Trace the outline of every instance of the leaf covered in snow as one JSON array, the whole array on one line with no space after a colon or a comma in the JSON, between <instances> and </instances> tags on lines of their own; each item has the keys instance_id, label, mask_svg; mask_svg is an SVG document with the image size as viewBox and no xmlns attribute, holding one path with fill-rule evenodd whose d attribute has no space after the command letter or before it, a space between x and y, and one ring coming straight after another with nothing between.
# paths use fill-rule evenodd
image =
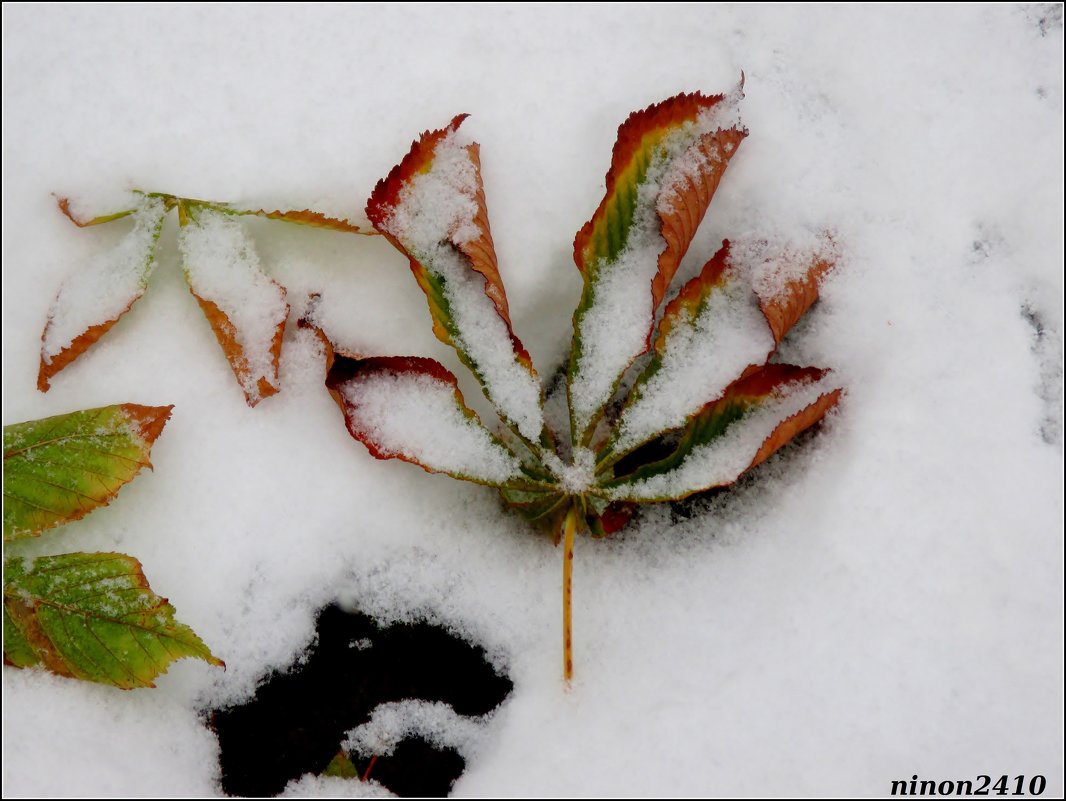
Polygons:
<instances>
[{"instance_id":1,"label":"leaf covered in snow","mask_svg":"<svg viewBox=\"0 0 1066 801\"><path fill-rule=\"evenodd\" d=\"M769 237L748 235L724 246L669 302L655 331L659 309L730 162L748 133L738 117L743 81L733 92L718 95L682 94L634 113L620 126L602 202L575 238L574 257L583 280L567 368L568 433L545 426L539 385L527 354L512 331L503 284L489 231L478 146L460 139L461 114L447 128L426 132L376 188L366 210L371 223L404 254L428 299L436 336L456 348L513 436L494 436L463 403L454 377L433 360L395 357L345 358L308 314L327 347L329 388L343 410L350 432L380 458L401 458L430 470L498 487L507 506L549 532L564 551L564 676L571 673L570 590L574 535L580 531L604 537L626 524L638 504L671 500L732 483L823 417L840 400L844 387L831 371L770 362L786 334L817 298L820 282L840 258L829 235L811 235L811 242L781 244Z\"/></svg>"},{"instance_id":2,"label":"leaf covered in snow","mask_svg":"<svg viewBox=\"0 0 1066 801\"><path fill-rule=\"evenodd\" d=\"M114 249L91 260L67 278L61 286L49 311L43 334L37 385L41 391L48 391L52 377L73 361L109 330L145 292L155 259L155 252L167 208L161 200L144 196L136 210L83 221L74 218L64 200L59 201L61 209L79 226L94 225L133 215L134 229L122 239Z\"/></svg>"},{"instance_id":3,"label":"leaf covered in snow","mask_svg":"<svg viewBox=\"0 0 1066 801\"><path fill-rule=\"evenodd\" d=\"M288 309L285 289L264 273L251 238L239 222L240 217L255 216L319 228L364 235L377 235L343 219L309 209L251 208L160 193L134 192L132 207L93 217L79 213L69 198L58 198L59 210L79 227L94 226L132 216L135 227L110 253L100 255L64 281L48 315L43 335L37 388L47 392L51 379L105 334L146 291L166 213L177 207L181 231L178 239L186 281L206 317L250 406L279 391L278 367Z\"/></svg>"},{"instance_id":4,"label":"leaf covered in snow","mask_svg":"<svg viewBox=\"0 0 1066 801\"><path fill-rule=\"evenodd\" d=\"M621 125L606 182L606 193L597 210L575 237L574 257L585 283L575 317L568 387L573 441L586 445L628 366L650 346L655 314L730 161L747 132L740 123L738 108L742 93L739 85L733 93L708 97L697 93L677 96L633 114Z\"/></svg>"},{"instance_id":5,"label":"leaf covered in snow","mask_svg":"<svg viewBox=\"0 0 1066 801\"><path fill-rule=\"evenodd\" d=\"M37 536L44 530L82 517L105 504L144 467L152 467L149 458L151 448L170 416L172 406L158 407L123 404L92 409L6 426L3 431L4 459L4 541Z\"/></svg>"},{"instance_id":6,"label":"leaf covered in snow","mask_svg":"<svg viewBox=\"0 0 1066 801\"><path fill-rule=\"evenodd\" d=\"M253 242L243 226L232 216L209 209L179 209L181 228L178 242L185 279L211 326L249 405L254 407L259 401L280 391L280 383L278 374L283 334L289 311L285 289L263 272Z\"/></svg>"},{"instance_id":7,"label":"leaf covered in snow","mask_svg":"<svg viewBox=\"0 0 1066 801\"><path fill-rule=\"evenodd\" d=\"M665 458L639 468L630 475L608 482L604 485L613 500L644 502L679 499L697 492L734 483L739 476L762 462L795 436L822 418L839 400L842 390L829 371L775 363L763 366L731 385L720 397L704 406L687 424L674 451Z\"/></svg>"},{"instance_id":8,"label":"leaf covered in snow","mask_svg":"<svg viewBox=\"0 0 1066 801\"><path fill-rule=\"evenodd\" d=\"M372 455L379 459L396 458L416 464L431 472L445 473L453 477L494 486L514 486L526 483L521 463L502 442L483 426L475 413L466 406L454 376L436 360L414 357L380 357L361 359L337 356L328 372L327 387L343 412L349 432L366 446Z\"/></svg>"},{"instance_id":9,"label":"leaf covered in snow","mask_svg":"<svg viewBox=\"0 0 1066 801\"><path fill-rule=\"evenodd\" d=\"M138 560L120 553L70 553L28 560L15 556L4 559L4 663L22 668L40 666L60 675L102 683L125 689L154 686L154 681L176 658L195 657L215 665L225 666L190 628L176 620L174 607L151 590Z\"/></svg>"},{"instance_id":10,"label":"leaf covered in snow","mask_svg":"<svg viewBox=\"0 0 1066 801\"><path fill-rule=\"evenodd\" d=\"M487 397L510 425L527 441L538 442L544 429L540 387L528 353L512 332L507 299L498 267L488 221L478 145L464 142L458 130L466 115L458 115L447 128L425 132L402 161L376 187L365 210L373 225L409 258L411 268L428 301L437 338L455 348L463 362L476 375Z\"/></svg>"}]
</instances>

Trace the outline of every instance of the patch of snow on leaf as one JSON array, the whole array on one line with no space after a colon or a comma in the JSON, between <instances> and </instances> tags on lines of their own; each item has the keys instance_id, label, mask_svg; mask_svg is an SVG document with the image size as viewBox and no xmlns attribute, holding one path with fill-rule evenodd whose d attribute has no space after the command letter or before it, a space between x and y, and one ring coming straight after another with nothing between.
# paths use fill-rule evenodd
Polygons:
<instances>
[{"instance_id":1,"label":"patch of snow on leaf","mask_svg":"<svg viewBox=\"0 0 1066 801\"><path fill-rule=\"evenodd\" d=\"M384 226L442 285L444 297L455 329L451 334L457 349L469 357L488 396L499 412L529 440L538 440L543 427L540 386L532 374L518 361L507 324L486 292L486 279L472 268L457 247L477 238L481 234L475 220L479 208L477 200L477 169L467 149L454 131L438 144L430 169L413 177L404 187L397 202Z\"/></svg>"},{"instance_id":2,"label":"patch of snow on leaf","mask_svg":"<svg viewBox=\"0 0 1066 801\"><path fill-rule=\"evenodd\" d=\"M688 417L719 396L749 365L762 365L774 347L773 337L747 281L734 273L728 276L725 282L714 287L700 308L693 310L683 309L668 334L659 369L644 383L637 385L635 398L622 412L615 451L623 452L685 422Z\"/></svg>"},{"instance_id":3,"label":"patch of snow on leaf","mask_svg":"<svg viewBox=\"0 0 1066 801\"><path fill-rule=\"evenodd\" d=\"M230 215L203 209L180 232L178 242L187 279L191 288L198 296L215 304L231 322L247 363L247 373L241 377L242 388L250 398L260 398L259 379L265 379L271 386L278 387L279 381L271 350L278 326L283 324L288 314L284 289L263 272L253 243L244 226Z\"/></svg>"},{"instance_id":4,"label":"patch of snow on leaf","mask_svg":"<svg viewBox=\"0 0 1066 801\"><path fill-rule=\"evenodd\" d=\"M816 381L798 382L780 388L769 397L758 402L744 417L730 425L721 436L708 443L698 446L673 470L616 488L611 495L615 500L641 500L682 497L697 491L730 484L748 468L759 449L780 423L814 403L821 397L840 387L840 379L831 373Z\"/></svg>"},{"instance_id":5,"label":"patch of snow on leaf","mask_svg":"<svg viewBox=\"0 0 1066 801\"><path fill-rule=\"evenodd\" d=\"M89 328L118 318L145 292L153 261L154 247L166 213L165 205L159 199L144 197L133 216L134 228L115 248L92 259L65 280L52 304L42 342L42 359L47 364Z\"/></svg>"},{"instance_id":6,"label":"patch of snow on leaf","mask_svg":"<svg viewBox=\"0 0 1066 801\"><path fill-rule=\"evenodd\" d=\"M792 231L786 237L773 234L748 235L731 240L729 260L732 267L746 274L751 285L760 299L765 303L785 291L789 283L804 280L811 265L819 261L836 261L840 256L840 248L828 235L814 231L798 232Z\"/></svg>"},{"instance_id":7,"label":"patch of snow on leaf","mask_svg":"<svg viewBox=\"0 0 1066 801\"><path fill-rule=\"evenodd\" d=\"M430 376L408 373L376 372L359 375L342 385L340 392L352 408L351 419L362 435L384 453L409 459L436 471L452 473L491 483L503 483L520 475L519 462L496 442L476 418L468 417L458 405L453 385Z\"/></svg>"},{"instance_id":8,"label":"patch of snow on leaf","mask_svg":"<svg viewBox=\"0 0 1066 801\"><path fill-rule=\"evenodd\" d=\"M596 461L595 454L587 447L576 447L573 452L572 463L567 464L554 453L546 452L542 455L545 463L558 480L560 485L569 493L576 495L583 493L594 482Z\"/></svg>"}]
</instances>

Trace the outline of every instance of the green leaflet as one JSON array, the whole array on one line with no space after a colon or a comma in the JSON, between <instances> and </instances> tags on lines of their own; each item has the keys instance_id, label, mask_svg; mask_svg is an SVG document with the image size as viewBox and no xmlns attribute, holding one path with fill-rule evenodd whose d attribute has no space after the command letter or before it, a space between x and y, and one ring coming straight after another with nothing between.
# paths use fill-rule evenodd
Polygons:
<instances>
[{"instance_id":1,"label":"green leaflet","mask_svg":"<svg viewBox=\"0 0 1066 801\"><path fill-rule=\"evenodd\" d=\"M172 407L149 407L131 403L92 409L6 426L3 432L4 460L3 490L4 494L3 532L5 541L37 536L44 530L81 517L105 504L144 467L150 467L149 455L152 445L169 418Z\"/></svg>"},{"instance_id":2,"label":"green leaflet","mask_svg":"<svg viewBox=\"0 0 1066 801\"><path fill-rule=\"evenodd\" d=\"M164 599L152 592L137 560L119 553L73 553L27 560L17 556L4 558L4 597L5 661L20 667L39 665L61 675L108 684L125 689L155 686L153 680L178 658L193 657L224 666L192 630L175 619L175 609Z\"/></svg>"},{"instance_id":3,"label":"green leaflet","mask_svg":"<svg viewBox=\"0 0 1066 801\"><path fill-rule=\"evenodd\" d=\"M324 776L346 779L359 779L360 775L351 759L344 750L340 750L332 759L320 775Z\"/></svg>"},{"instance_id":4,"label":"green leaflet","mask_svg":"<svg viewBox=\"0 0 1066 801\"><path fill-rule=\"evenodd\" d=\"M697 492L734 483L741 474L761 463L799 433L818 421L838 402L842 389L828 370L774 363L764 366L732 384L720 398L707 404L680 429L678 442L671 453L664 458L637 468L632 474L605 483L609 497L617 501L648 502L680 499Z\"/></svg>"}]
</instances>

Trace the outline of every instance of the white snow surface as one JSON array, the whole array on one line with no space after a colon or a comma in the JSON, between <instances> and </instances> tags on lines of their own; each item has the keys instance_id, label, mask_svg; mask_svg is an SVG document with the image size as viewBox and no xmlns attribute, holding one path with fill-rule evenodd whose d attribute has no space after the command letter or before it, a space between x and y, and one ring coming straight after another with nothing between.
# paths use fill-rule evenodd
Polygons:
<instances>
[{"instance_id":1,"label":"white snow surface","mask_svg":"<svg viewBox=\"0 0 1066 801\"><path fill-rule=\"evenodd\" d=\"M63 281L49 311L49 320L43 336L41 355L47 364L90 328L116 319L145 293L152 266L154 246L165 211L164 204L158 199L143 197L133 216L133 228L112 248L87 258L84 266L78 266Z\"/></svg>"},{"instance_id":2,"label":"white snow surface","mask_svg":"<svg viewBox=\"0 0 1066 801\"><path fill-rule=\"evenodd\" d=\"M467 417L457 403L454 386L431 376L412 373L380 371L360 374L340 386L340 392L352 411L353 420L359 431L385 454L410 458L431 469L471 477L482 481L501 483L520 475L519 464L515 457L492 439L488 431L474 418Z\"/></svg>"},{"instance_id":3,"label":"white snow surface","mask_svg":"<svg viewBox=\"0 0 1066 801\"><path fill-rule=\"evenodd\" d=\"M181 228L178 238L178 246L189 285L199 297L212 302L224 313L233 326L247 365L247 373L241 380L243 390L251 398L260 399L259 379L263 379L276 388L279 382L271 350L276 332L288 314L284 290L262 270L260 259L244 222L230 215L202 208L188 224Z\"/></svg>"},{"instance_id":4,"label":"white snow surface","mask_svg":"<svg viewBox=\"0 0 1066 801\"><path fill-rule=\"evenodd\" d=\"M468 142L457 132L451 132L436 145L431 168L413 176L404 187L384 227L404 245L430 273L442 280L452 319L459 333L457 347L468 354L483 377L487 393L499 411L517 426L522 435L532 441L538 440L543 428L540 387L535 377L518 361L506 323L485 291L487 279L469 267L468 260L455 248L478 238L480 231L475 222L477 211L477 170L467 148Z\"/></svg>"},{"instance_id":5,"label":"white snow surface","mask_svg":"<svg viewBox=\"0 0 1066 801\"><path fill-rule=\"evenodd\" d=\"M3 423L112 403L176 404L146 470L107 507L24 546L27 554L117 549L138 556L152 585L228 664L225 671L190 659L176 663L155 689L126 692L8 668L3 669L3 794L158 797L219 794L216 742L199 717L204 707L246 699L270 668L287 666L310 641L315 609L338 597L388 619L433 618L483 645L516 684L454 792L459 796L888 795L892 779L1045 774L1048 798L1063 790L1062 297L1063 37L1054 6L626 6L606 21L600 7L3 6ZM339 411L324 389L321 346L306 329L287 330L279 394L249 410L180 276L173 219L166 222L149 293L43 395L33 388L47 308L69 270L120 239L124 223L78 230L56 211L51 192L76 195L91 210L97 194L128 186L220 200L282 195L360 221L367 196L420 132L471 111L464 128L480 142L493 231L517 331L546 377L565 356L581 282L571 260L573 234L598 203L616 129L628 113L681 91L725 91L745 72L743 115L750 130L677 277L690 278L724 238L776 226L784 242L829 225L849 254L782 353L785 361L834 368L849 392L819 433L757 468L751 481L680 516L652 506L613 539L576 542L574 576L575 685L561 686L561 551L502 509L495 491L371 456L346 433ZM461 377L465 396L487 420L487 405L451 350L435 341L405 259L382 240L257 220L249 222L265 268L288 288L295 319L308 291L322 292L321 317L342 344L365 353L431 355ZM304 779L290 793L367 793L374 787Z\"/></svg>"}]
</instances>

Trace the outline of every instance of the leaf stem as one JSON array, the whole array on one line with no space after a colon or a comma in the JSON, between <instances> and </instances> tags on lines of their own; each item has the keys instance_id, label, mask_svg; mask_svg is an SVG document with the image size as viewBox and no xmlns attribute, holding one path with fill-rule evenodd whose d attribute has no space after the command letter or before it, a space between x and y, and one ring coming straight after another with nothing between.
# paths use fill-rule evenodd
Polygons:
<instances>
[{"instance_id":1,"label":"leaf stem","mask_svg":"<svg viewBox=\"0 0 1066 801\"><path fill-rule=\"evenodd\" d=\"M564 551L563 574L563 664L564 680L569 687L573 675L572 620L572 574L574 539L577 526L578 506L576 502L569 510L565 519L564 528L563 547Z\"/></svg>"}]
</instances>

